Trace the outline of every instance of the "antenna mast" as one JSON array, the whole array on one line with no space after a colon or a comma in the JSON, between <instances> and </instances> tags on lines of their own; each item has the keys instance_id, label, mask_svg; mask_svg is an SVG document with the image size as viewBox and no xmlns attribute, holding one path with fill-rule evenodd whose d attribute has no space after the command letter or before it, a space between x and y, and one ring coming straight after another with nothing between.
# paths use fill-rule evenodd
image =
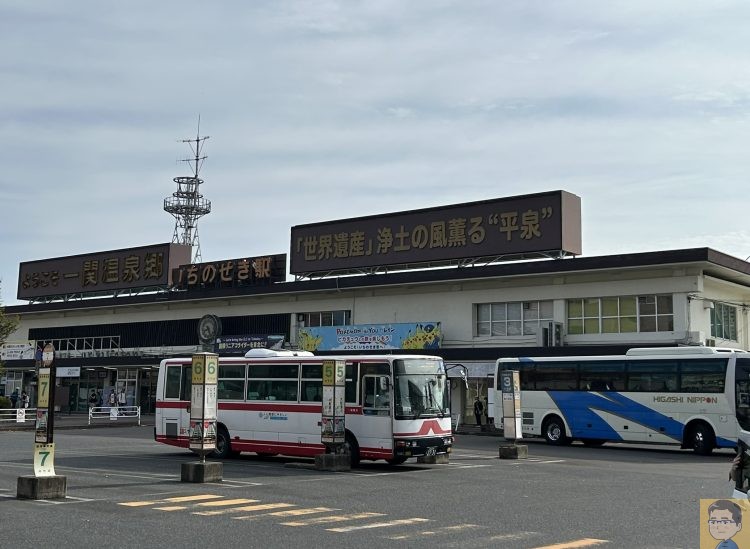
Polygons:
<instances>
[{"instance_id":1,"label":"antenna mast","mask_svg":"<svg viewBox=\"0 0 750 549\"><path fill-rule=\"evenodd\" d=\"M197 223L199 218L211 212L211 202L203 197L200 191L200 185L204 182L199 177L199 172L207 156L202 156L202 152L205 142L210 136L200 137L200 115L198 121L198 132L195 139L183 139L182 143L188 143L193 153L193 158L182 159L182 162L189 163L192 169L193 175L172 178L177 185L177 190L171 196L164 199L164 210L174 216L175 224L172 243L186 244L193 247L193 262L198 263L201 259L201 251Z\"/></svg>"}]
</instances>

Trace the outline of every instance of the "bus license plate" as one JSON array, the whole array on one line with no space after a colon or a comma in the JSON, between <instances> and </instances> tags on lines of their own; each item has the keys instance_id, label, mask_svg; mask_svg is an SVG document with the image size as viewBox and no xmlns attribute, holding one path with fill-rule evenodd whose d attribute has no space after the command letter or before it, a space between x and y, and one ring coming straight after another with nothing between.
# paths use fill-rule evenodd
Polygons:
<instances>
[{"instance_id":1,"label":"bus license plate","mask_svg":"<svg viewBox=\"0 0 750 549\"><path fill-rule=\"evenodd\" d=\"M428 447L426 450L426 456L435 456L437 451L437 448L435 447Z\"/></svg>"}]
</instances>

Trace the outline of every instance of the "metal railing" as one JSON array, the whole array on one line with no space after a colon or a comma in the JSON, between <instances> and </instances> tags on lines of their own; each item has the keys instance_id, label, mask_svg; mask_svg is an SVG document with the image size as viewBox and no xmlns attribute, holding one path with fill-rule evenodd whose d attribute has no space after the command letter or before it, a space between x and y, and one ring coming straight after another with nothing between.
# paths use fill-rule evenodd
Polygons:
<instances>
[{"instance_id":1,"label":"metal railing","mask_svg":"<svg viewBox=\"0 0 750 549\"><path fill-rule=\"evenodd\" d=\"M0 422L7 423L24 423L28 421L36 421L36 408L8 408L4 409L0 408Z\"/></svg>"},{"instance_id":2,"label":"metal railing","mask_svg":"<svg viewBox=\"0 0 750 549\"><path fill-rule=\"evenodd\" d=\"M107 419L111 421L115 421L119 419L127 419L137 418L137 423L139 427L141 424L141 406L102 406L100 407L89 407L88 420L88 424L91 425L93 420L102 419Z\"/></svg>"}]
</instances>

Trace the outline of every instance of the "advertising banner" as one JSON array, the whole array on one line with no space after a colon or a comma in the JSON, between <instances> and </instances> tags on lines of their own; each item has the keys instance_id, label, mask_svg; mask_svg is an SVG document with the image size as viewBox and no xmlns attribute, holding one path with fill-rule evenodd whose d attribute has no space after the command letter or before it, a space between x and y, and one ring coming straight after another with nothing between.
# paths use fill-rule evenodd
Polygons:
<instances>
[{"instance_id":1,"label":"advertising banner","mask_svg":"<svg viewBox=\"0 0 750 549\"><path fill-rule=\"evenodd\" d=\"M3 345L0 346L0 361L21 360L34 359L35 357L36 341L23 341L21 342L7 342Z\"/></svg>"},{"instance_id":2,"label":"advertising banner","mask_svg":"<svg viewBox=\"0 0 750 549\"><path fill-rule=\"evenodd\" d=\"M442 339L441 322L422 322L420 323L402 323L358 325L299 328L297 335L298 344L301 349L309 351L358 350L411 349L439 349Z\"/></svg>"},{"instance_id":3,"label":"advertising banner","mask_svg":"<svg viewBox=\"0 0 750 549\"><path fill-rule=\"evenodd\" d=\"M217 337L213 351L223 356L230 355L243 355L249 350L256 348L276 349L277 350L283 349L283 345L285 340L285 335L251 335L225 336Z\"/></svg>"}]
</instances>

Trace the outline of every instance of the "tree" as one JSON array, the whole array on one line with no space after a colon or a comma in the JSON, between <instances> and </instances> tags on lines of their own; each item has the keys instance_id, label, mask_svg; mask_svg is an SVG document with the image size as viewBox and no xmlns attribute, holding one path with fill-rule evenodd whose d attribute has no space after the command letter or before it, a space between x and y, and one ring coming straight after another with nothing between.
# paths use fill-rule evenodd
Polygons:
<instances>
[{"instance_id":1,"label":"tree","mask_svg":"<svg viewBox=\"0 0 750 549\"><path fill-rule=\"evenodd\" d=\"M20 322L20 318L17 316L9 316L5 315L5 311L0 302L0 346L2 346L6 341L9 335L14 332ZM4 374L5 370L1 361L0 362L0 377Z\"/></svg>"}]
</instances>

